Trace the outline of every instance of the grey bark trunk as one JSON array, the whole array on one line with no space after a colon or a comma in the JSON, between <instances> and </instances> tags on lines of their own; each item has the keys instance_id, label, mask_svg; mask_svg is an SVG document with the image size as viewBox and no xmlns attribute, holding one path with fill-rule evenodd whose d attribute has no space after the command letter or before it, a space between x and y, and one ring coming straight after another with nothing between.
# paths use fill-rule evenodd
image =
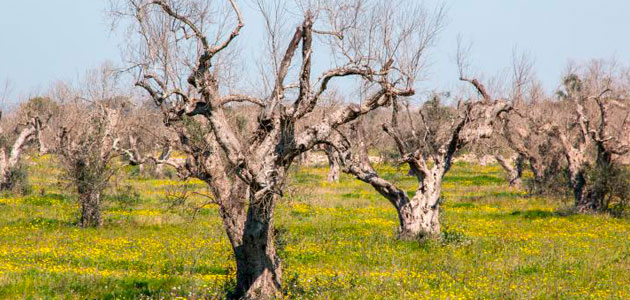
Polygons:
<instances>
[{"instance_id":1,"label":"grey bark trunk","mask_svg":"<svg viewBox=\"0 0 630 300\"><path fill-rule=\"evenodd\" d=\"M399 236L402 239L433 238L439 236L440 232L439 211L439 204L437 203L437 199L431 199L433 195L424 195L420 194L415 196L411 201L403 205L398 209L398 213L400 221Z\"/></svg>"},{"instance_id":2,"label":"grey bark trunk","mask_svg":"<svg viewBox=\"0 0 630 300\"><path fill-rule=\"evenodd\" d=\"M81 207L81 211L80 226L84 228L91 227L100 227L103 223L101 212L101 192L93 190L88 187L79 187L79 200Z\"/></svg>"},{"instance_id":3,"label":"grey bark trunk","mask_svg":"<svg viewBox=\"0 0 630 300\"><path fill-rule=\"evenodd\" d=\"M522 175L524 162L524 158L520 155L517 155L510 160L505 159L502 155L496 155L497 162L504 168L508 174L509 185L513 187L520 187L522 184Z\"/></svg>"},{"instance_id":4,"label":"grey bark trunk","mask_svg":"<svg viewBox=\"0 0 630 300\"><path fill-rule=\"evenodd\" d=\"M232 299L268 299L276 297L280 291L281 273L280 261L277 255L274 242L274 230L272 218L273 209L268 206L273 206L273 195L267 195L265 201L257 200L252 198L246 216L239 215L240 221L233 219L228 224L228 235L232 234L231 239L237 266L237 285L234 291L228 296Z\"/></svg>"},{"instance_id":5,"label":"grey bark trunk","mask_svg":"<svg viewBox=\"0 0 630 300\"><path fill-rule=\"evenodd\" d=\"M392 185L387 185L379 184L381 181L372 182L373 187L393 204L397 211L399 220L398 234L400 239L405 240L411 240L419 238L433 238L438 237L440 233L439 208L439 190L435 190L431 192L427 190L418 189L416 194L411 200L405 192Z\"/></svg>"},{"instance_id":6,"label":"grey bark trunk","mask_svg":"<svg viewBox=\"0 0 630 300\"><path fill-rule=\"evenodd\" d=\"M339 155L337 152L332 149L332 147L328 145L324 147L325 151L329 164L329 172L327 180L330 182L337 182L339 181L340 171L340 163L338 155Z\"/></svg>"}]
</instances>

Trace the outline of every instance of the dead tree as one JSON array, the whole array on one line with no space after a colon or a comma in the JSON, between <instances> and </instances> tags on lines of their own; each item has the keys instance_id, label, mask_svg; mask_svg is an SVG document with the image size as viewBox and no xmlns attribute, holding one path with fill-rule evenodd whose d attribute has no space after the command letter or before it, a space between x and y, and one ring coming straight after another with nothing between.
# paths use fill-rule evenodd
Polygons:
<instances>
[{"instance_id":1,"label":"dead tree","mask_svg":"<svg viewBox=\"0 0 630 300\"><path fill-rule=\"evenodd\" d=\"M409 197L408 193L393 183L382 178L371 165L367 157L367 151L364 145L361 130L356 128L352 130L354 137L349 138L340 132L330 143L339 151L344 171L373 186L375 190L385 197L397 210L400 223L399 236L404 239L423 237L437 237L440 233L439 207L442 182L446 173L450 170L454 156L460 148L478 139L489 137L493 131L493 124L498 116L510 110L511 106L505 101L496 101L489 99L482 85L476 83L484 97L484 101L468 101L455 108L440 106L437 96L426 104L416 115L409 114L410 132L403 133L399 125L400 107L396 102L400 99L393 99L393 111L391 121L383 126L383 130L392 138L404 163L408 164L410 171L418 180L418 186L413 197ZM412 124L418 120L419 126Z\"/></svg>"},{"instance_id":2,"label":"dead tree","mask_svg":"<svg viewBox=\"0 0 630 300\"><path fill-rule=\"evenodd\" d=\"M414 13L398 19L398 8L388 1L367 3L350 1L339 7L332 3L319 9L305 10L301 22L290 35L285 45L279 46L276 42L281 40L277 34L272 41L271 71L263 75L270 88L260 96L244 92L236 93L220 72L238 61L234 53L229 52L245 23L235 0L225 1L228 9L226 15L210 14L216 10L205 1L128 0L117 12L117 16L128 16L133 20L132 25L138 36L133 47L140 74L137 83L163 112L165 124L177 134L183 151L187 157L186 162L177 167L191 176L203 180L210 188L234 252L237 269L237 287L230 297L254 299L273 297L279 293L281 281L281 266L274 244L273 216L277 198L282 196L289 168L296 157L322 143L337 128L379 107L388 105L393 97L412 95L414 78L421 65L422 54L439 28L442 10L434 18L422 9L411 9ZM298 123L311 113L335 79L349 76L357 78L368 88L368 94L357 104L346 105L300 130ZM230 108L236 101L259 110L252 132L245 132L229 119ZM317 45L314 35L322 37L316 41L329 45L337 64L316 78L312 75L313 53ZM209 29L217 29L217 39L208 35ZM295 55L302 61L298 64L293 63Z\"/></svg>"},{"instance_id":3,"label":"dead tree","mask_svg":"<svg viewBox=\"0 0 630 300\"><path fill-rule=\"evenodd\" d=\"M15 130L17 134L11 144L9 138L9 134L5 134L1 126L0 129L0 190L12 190L15 184L16 184L14 175L20 165L20 163L23 153L27 146L37 139L38 133L41 129L42 123L38 117L34 117L24 124L19 124ZM0 121L2 117L2 113L0 110Z\"/></svg>"},{"instance_id":4,"label":"dead tree","mask_svg":"<svg viewBox=\"0 0 630 300\"><path fill-rule=\"evenodd\" d=\"M117 148L122 130L125 124L123 116L126 110L128 98L117 96L121 91L117 83L117 79L110 65L105 64L99 69L88 71L77 88L66 85L61 85L54 89L50 93L58 103L58 111L53 117L43 136L39 139L41 147L40 154L50 154L57 158L63 171L62 176L77 193L77 201L80 207L79 226L84 227L98 227L103 224L102 211L103 199L102 195L109 183L111 177L116 171L112 160L121 155Z\"/></svg>"},{"instance_id":5,"label":"dead tree","mask_svg":"<svg viewBox=\"0 0 630 300\"><path fill-rule=\"evenodd\" d=\"M56 105L48 98L35 97L20 105L19 109L14 113L9 123L15 124L12 129L12 132L5 132L1 125L0 128L0 190L6 190L13 189L17 182L18 178L16 178L22 156L27 148L37 143L42 147L41 138L42 130L44 129L51 118L56 112ZM2 121L2 113L0 110L0 121Z\"/></svg>"},{"instance_id":6,"label":"dead tree","mask_svg":"<svg viewBox=\"0 0 630 300\"><path fill-rule=\"evenodd\" d=\"M55 143L47 146L47 152L56 155L60 160L65 172L65 176L76 189L79 204L81 209L79 223L81 227L98 227L103 224L102 211L102 194L115 170L112 165L112 160L119 154L116 150L117 137L115 135L115 130L119 120L117 112L113 109L98 104L98 108L77 107L70 108L66 107L65 117L72 120L72 126L62 126L56 129L58 136ZM81 117L75 118L69 118L69 113Z\"/></svg>"},{"instance_id":7,"label":"dead tree","mask_svg":"<svg viewBox=\"0 0 630 300\"><path fill-rule=\"evenodd\" d=\"M560 154L562 149L559 143L552 137L548 133L548 125L552 114L548 113L554 109L550 103L544 102L534 102L525 106L521 105L517 106L511 113L502 118L499 131L501 138L505 140L506 147L515 152L517 156L515 162L523 164L526 162L533 174L533 184L534 192L538 193L542 191L542 187L549 178L561 170L560 161L562 158ZM511 173L519 167L515 165L508 165L505 169ZM503 165L500 158L498 158L499 163Z\"/></svg>"},{"instance_id":8,"label":"dead tree","mask_svg":"<svg viewBox=\"0 0 630 300\"><path fill-rule=\"evenodd\" d=\"M591 65L591 70L583 77L591 77L584 81L575 73L571 72L564 79L564 89L559 92L559 97L568 103L571 110L566 126L561 126L556 122L552 122L550 130L559 140L566 158L570 185L573 191L575 202L575 209L579 212L597 212L606 209L604 202L605 195L591 184L587 179L586 171L589 166L593 166L602 168L612 166L614 156L624 155L630 151L630 145L624 136L630 129L629 116L626 105L619 101L620 96L615 90L610 77L600 79L596 69ZM613 123L612 116L615 111L622 113L621 122Z\"/></svg>"}]
</instances>

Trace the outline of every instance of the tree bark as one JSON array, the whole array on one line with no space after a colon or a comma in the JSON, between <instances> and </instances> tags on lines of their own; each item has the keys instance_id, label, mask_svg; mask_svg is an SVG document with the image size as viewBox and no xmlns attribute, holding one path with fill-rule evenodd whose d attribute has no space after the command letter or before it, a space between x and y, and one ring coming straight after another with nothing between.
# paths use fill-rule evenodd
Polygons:
<instances>
[{"instance_id":1,"label":"tree bark","mask_svg":"<svg viewBox=\"0 0 630 300\"><path fill-rule=\"evenodd\" d=\"M273 201L275 196L271 194L268 194L257 200L255 195L250 198L250 204L243 230L240 244L236 243L234 249L237 268L237 287L229 297L233 299L268 299L273 298L280 293L281 285L281 271L280 262L275 249L273 225Z\"/></svg>"},{"instance_id":2,"label":"tree bark","mask_svg":"<svg viewBox=\"0 0 630 300\"><path fill-rule=\"evenodd\" d=\"M578 174L571 175L571 182L574 196L575 200L575 208L577 212L582 213L593 213L598 212L602 210L602 201L603 195L601 195L596 191L588 189L586 185L586 181L583 172L576 173Z\"/></svg>"},{"instance_id":3,"label":"tree bark","mask_svg":"<svg viewBox=\"0 0 630 300\"><path fill-rule=\"evenodd\" d=\"M515 155L510 161L501 155L494 155L497 161L503 168L508 174L509 185L513 187L520 187L522 183L522 177L524 157L521 155Z\"/></svg>"},{"instance_id":4,"label":"tree bark","mask_svg":"<svg viewBox=\"0 0 630 300\"><path fill-rule=\"evenodd\" d=\"M420 187L418 188L414 197L410 199L406 192L388 181L380 177L373 170L369 171L364 170L355 166L344 168L344 172L354 175L358 179L372 185L374 189L390 201L397 211L399 219L399 226L398 231L399 239L406 240L411 240L419 238L434 238L440 235L439 206L440 184L437 185L428 178L424 179Z\"/></svg>"},{"instance_id":5,"label":"tree bark","mask_svg":"<svg viewBox=\"0 0 630 300\"><path fill-rule=\"evenodd\" d=\"M331 146L327 145L325 146L324 147L324 151L327 157L329 164L329 171L327 180L330 182L339 182L340 170L339 155Z\"/></svg>"},{"instance_id":6,"label":"tree bark","mask_svg":"<svg viewBox=\"0 0 630 300\"><path fill-rule=\"evenodd\" d=\"M427 237L431 238L439 236L440 232L439 211L439 205L434 195L420 194L416 194L410 202L406 203L397 209L400 222L399 235L399 239L414 239Z\"/></svg>"},{"instance_id":7,"label":"tree bark","mask_svg":"<svg viewBox=\"0 0 630 300\"><path fill-rule=\"evenodd\" d=\"M101 212L101 192L87 187L79 187L79 200L81 207L81 211L80 226L84 228L93 227L100 227L103 223Z\"/></svg>"}]
</instances>

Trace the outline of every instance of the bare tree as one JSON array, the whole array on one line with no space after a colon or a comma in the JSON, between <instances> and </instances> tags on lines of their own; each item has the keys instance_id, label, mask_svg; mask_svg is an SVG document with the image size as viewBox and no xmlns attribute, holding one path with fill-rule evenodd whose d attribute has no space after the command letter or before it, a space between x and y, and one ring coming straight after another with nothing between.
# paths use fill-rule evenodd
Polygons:
<instances>
[{"instance_id":1,"label":"bare tree","mask_svg":"<svg viewBox=\"0 0 630 300\"><path fill-rule=\"evenodd\" d=\"M67 85L61 85L55 90L51 91L51 95L58 97L59 112L54 117L47 129L47 136L40 138L41 152L55 155L60 161L60 166L64 169L63 177L69 181L76 189L81 210L79 223L81 227L97 227L103 225L102 210L103 199L102 195L116 171L113 160L121 154L118 148L125 124L123 116L129 107L128 97L118 95L120 91L117 85L117 79L110 65L105 64L101 68L89 71L78 89Z\"/></svg>"},{"instance_id":2,"label":"bare tree","mask_svg":"<svg viewBox=\"0 0 630 300\"><path fill-rule=\"evenodd\" d=\"M276 48L279 59L272 57L272 71L265 74L262 86L267 82L270 88L260 96L234 92L225 78L230 66L238 62L238 55L229 52L245 23L235 1L226 1L226 10L213 9L208 1L128 0L116 10L116 15L131 17L133 31L138 33L132 48L140 74L137 85L145 90L163 112L165 124L177 134L187 159L178 169L207 183L217 205L234 252L237 266L237 286L231 298L264 298L276 295L280 290L281 266L275 250L273 231L273 215L276 199L283 194L288 169L296 157L323 142L337 128L379 107L389 104L394 97L412 95L416 74L421 65L422 53L438 31L443 11L438 9L436 17L411 2L405 2L410 9L403 12L388 1L365 2L361 1L332 1L315 6L303 5L302 19L282 48ZM367 89L369 93L356 104L350 104L328 114L312 125L300 130L299 123L312 112L334 79L350 76L358 78ZM236 101L259 109L252 131L244 131L230 120L231 107ZM335 64L315 79L312 75L313 53L317 45L328 45ZM296 53L301 60L299 64L293 63ZM287 82L287 77L295 77L295 82Z\"/></svg>"},{"instance_id":3,"label":"bare tree","mask_svg":"<svg viewBox=\"0 0 630 300\"><path fill-rule=\"evenodd\" d=\"M543 186L550 178L561 171L562 149L560 144L548 132L550 119L554 117L551 112L556 110L553 104L543 99L541 99L527 104L515 103L515 109L509 114L503 117L499 131L502 139L504 139L506 147L515 152L516 156L515 162L522 163L526 162L533 174L533 183L532 187L535 193L542 192ZM504 166L507 171L511 173L519 169L515 163L514 165ZM498 158L500 164L505 164Z\"/></svg>"},{"instance_id":4,"label":"bare tree","mask_svg":"<svg viewBox=\"0 0 630 300\"><path fill-rule=\"evenodd\" d=\"M81 117L81 121L75 119L72 128L68 127L60 128L58 143L51 152L58 154L64 167L67 177L77 189L79 203L81 208L80 223L81 227L97 227L103 224L101 211L102 201L102 193L107 186L110 178L114 173L114 169L111 164L113 159L118 154L115 150L115 138L113 131L117 121L117 112L113 109L102 106L97 109L77 112Z\"/></svg>"},{"instance_id":5,"label":"bare tree","mask_svg":"<svg viewBox=\"0 0 630 300\"><path fill-rule=\"evenodd\" d=\"M416 115L408 112L409 125L406 132L402 131L399 122L401 118L400 99L393 99L392 117L389 123L383 125L383 130L390 135L400 153L403 162L409 165L410 173L418 179L418 186L413 197L409 197L407 192L381 177L372 166L367 156L367 150L363 142L363 134L359 125L352 128L348 137L341 132L329 141L340 153L344 172L354 175L358 179L370 184L394 206L397 210L400 223L399 236L404 239L423 237L436 237L440 232L439 207L442 181L445 175L451 168L454 156L462 147L476 140L489 137L493 131L493 124L499 115L509 111L511 107L508 102L495 100L484 97L482 101L467 101L454 108L441 105L439 95L434 95L432 99L423 105ZM482 85L475 81L481 95L488 95Z\"/></svg>"},{"instance_id":6,"label":"bare tree","mask_svg":"<svg viewBox=\"0 0 630 300\"><path fill-rule=\"evenodd\" d=\"M18 111L12 117L8 122L7 126L12 128L11 132L5 132L1 123L0 126L0 190L8 190L13 188L18 182L17 176L20 171L20 162L24 152L28 146L36 142L46 124L49 120L54 112L55 109L48 98L35 97L20 106ZM0 111L0 123L2 120L2 111ZM16 124L10 127L9 124Z\"/></svg>"},{"instance_id":7,"label":"bare tree","mask_svg":"<svg viewBox=\"0 0 630 300\"><path fill-rule=\"evenodd\" d=\"M604 201L606 195L588 182L586 172L588 166L603 167L608 167L612 165L614 156L626 155L630 150L630 144L627 139L627 134L630 130L630 126L628 108L622 99L626 96L614 81L614 73L604 70L604 66L599 62L592 62L583 74L579 74L575 69L570 69L564 79L563 88L558 92L558 96L566 102L571 111L567 116L563 127L555 121L551 123L551 130L559 139L564 151L566 158L570 184L573 190L575 201L575 208L580 212L593 212L605 209Z\"/></svg>"},{"instance_id":8,"label":"bare tree","mask_svg":"<svg viewBox=\"0 0 630 300\"><path fill-rule=\"evenodd\" d=\"M7 135L5 135L3 130L0 126L0 133L1 137L0 144L0 190L9 190L13 188L16 183L15 180L15 172L17 171L23 152L30 142L36 140L38 131L41 126L40 119L34 118L24 124L20 124L16 129L18 133L12 143ZM0 121L2 116L2 112L0 112Z\"/></svg>"}]
</instances>

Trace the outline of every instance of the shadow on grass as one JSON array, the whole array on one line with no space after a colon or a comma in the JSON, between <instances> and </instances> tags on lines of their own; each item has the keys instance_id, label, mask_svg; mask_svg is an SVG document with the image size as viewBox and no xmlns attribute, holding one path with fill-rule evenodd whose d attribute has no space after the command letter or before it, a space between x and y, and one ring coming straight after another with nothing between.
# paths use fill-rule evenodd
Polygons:
<instances>
[{"instance_id":1,"label":"shadow on grass","mask_svg":"<svg viewBox=\"0 0 630 300\"><path fill-rule=\"evenodd\" d=\"M42 228L48 228L69 227L77 226L76 222L72 221L61 220L52 218L36 217L31 219L21 219L10 222L6 225L29 226L34 226Z\"/></svg>"},{"instance_id":2,"label":"shadow on grass","mask_svg":"<svg viewBox=\"0 0 630 300\"><path fill-rule=\"evenodd\" d=\"M466 186L480 186L497 185L502 184L506 181L503 178L495 176L487 175L477 175L473 176L457 175L449 175L444 178L444 182L462 184Z\"/></svg>"},{"instance_id":3,"label":"shadow on grass","mask_svg":"<svg viewBox=\"0 0 630 300\"><path fill-rule=\"evenodd\" d=\"M574 212L567 210L561 210L551 211L536 209L532 209L530 210L516 210L510 213L509 216L513 216L531 220L532 219L541 219L553 217L565 217L570 216L574 214Z\"/></svg>"}]
</instances>

